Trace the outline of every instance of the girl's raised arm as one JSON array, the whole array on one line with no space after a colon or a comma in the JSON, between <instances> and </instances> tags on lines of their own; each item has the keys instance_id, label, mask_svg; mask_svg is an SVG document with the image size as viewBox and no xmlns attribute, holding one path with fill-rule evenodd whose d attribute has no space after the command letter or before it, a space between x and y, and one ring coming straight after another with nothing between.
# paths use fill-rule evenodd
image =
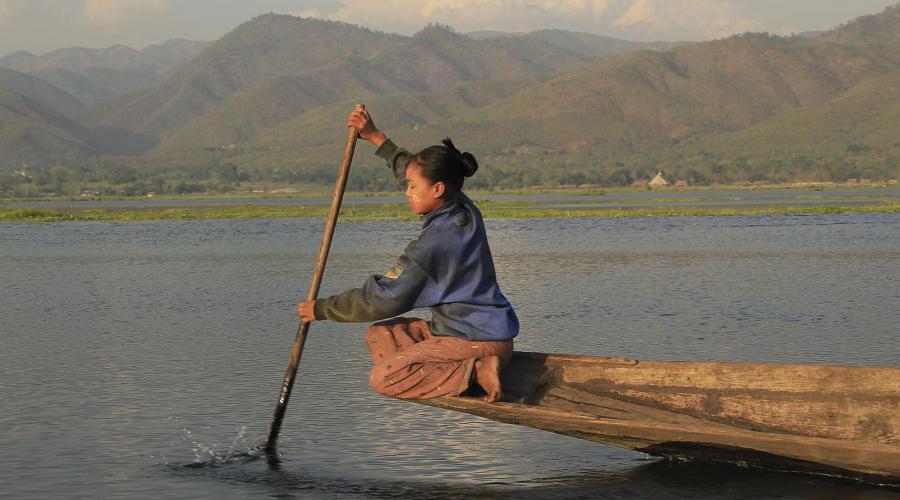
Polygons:
<instances>
[{"instance_id":1,"label":"girl's raised arm","mask_svg":"<svg viewBox=\"0 0 900 500\"><path fill-rule=\"evenodd\" d=\"M406 183L406 168L412 156L408 151L395 145L385 134L376 127L367 109L354 110L348 117L348 126L355 128L358 132L360 138L370 142L378 148L375 154L381 158L385 159L399 185L405 189Z\"/></svg>"}]
</instances>

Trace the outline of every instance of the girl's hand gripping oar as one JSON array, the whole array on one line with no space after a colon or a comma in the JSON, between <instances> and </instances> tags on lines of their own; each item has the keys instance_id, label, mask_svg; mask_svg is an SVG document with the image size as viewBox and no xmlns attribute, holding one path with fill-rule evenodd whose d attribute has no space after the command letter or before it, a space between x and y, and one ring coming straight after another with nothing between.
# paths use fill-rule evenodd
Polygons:
<instances>
[{"instance_id":1,"label":"girl's hand gripping oar","mask_svg":"<svg viewBox=\"0 0 900 500\"><path fill-rule=\"evenodd\" d=\"M355 148L358 132L355 128L350 127L333 199L315 268L307 296L307 301L313 301L317 298L342 201ZM301 321L294 342L288 366L284 378L276 408L269 429L265 450L269 454L276 453L277 440L291 392L310 323L306 321ZM364 109L363 105L357 103L356 110Z\"/></svg>"}]
</instances>

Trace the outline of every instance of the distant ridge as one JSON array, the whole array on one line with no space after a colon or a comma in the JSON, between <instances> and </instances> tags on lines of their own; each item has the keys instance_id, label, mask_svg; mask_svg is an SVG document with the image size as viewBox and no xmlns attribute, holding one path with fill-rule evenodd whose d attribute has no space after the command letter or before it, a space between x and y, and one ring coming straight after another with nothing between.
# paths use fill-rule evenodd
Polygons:
<instances>
[{"instance_id":1,"label":"distant ridge","mask_svg":"<svg viewBox=\"0 0 900 500\"><path fill-rule=\"evenodd\" d=\"M381 33L343 23L268 14L246 22L211 46L174 77L149 92L105 104L96 111L105 123L163 137L185 138L185 130L178 130L194 119L209 123L204 117L215 115L227 121L222 124L238 130L243 125L226 123L235 120L257 127L271 125L273 107L283 108L291 114L352 96L382 95L400 92L424 92L447 89L466 81L505 80L553 74L586 63L586 58L540 40L514 41L500 40L478 41L436 25L427 27L410 37ZM240 134L220 134L210 131L219 143L243 140ZM231 112L220 111L220 106L231 107ZM259 109L251 103L259 101Z\"/></svg>"},{"instance_id":2,"label":"distant ridge","mask_svg":"<svg viewBox=\"0 0 900 500\"><path fill-rule=\"evenodd\" d=\"M81 123L58 112L26 96L12 92L0 86L0 164L0 168L10 169L22 163L40 163L50 159L57 161L82 159L100 152L96 146L94 134Z\"/></svg>"},{"instance_id":3,"label":"distant ridge","mask_svg":"<svg viewBox=\"0 0 900 500\"><path fill-rule=\"evenodd\" d=\"M110 153L131 154L145 149L154 143L152 138L140 137L120 129L100 125L86 117L86 107L78 100L64 91L37 77L5 68L0 68L0 169L12 167L21 163L42 164L52 162L80 160L97 155Z\"/></svg>"},{"instance_id":4,"label":"distant ridge","mask_svg":"<svg viewBox=\"0 0 900 500\"><path fill-rule=\"evenodd\" d=\"M71 118L83 113L86 106L73 96L40 78L22 72L0 67L0 88L27 98L59 113Z\"/></svg>"},{"instance_id":5,"label":"distant ridge","mask_svg":"<svg viewBox=\"0 0 900 500\"><path fill-rule=\"evenodd\" d=\"M92 49L77 47L60 49L41 55L36 55L23 51L18 51L0 58L0 66L37 76L68 92L84 103L89 104L111 99L129 93L148 89L160 83L197 56L210 43L173 39L160 44L149 46L140 51L123 45L117 45L102 49Z\"/></svg>"},{"instance_id":6,"label":"distant ridge","mask_svg":"<svg viewBox=\"0 0 900 500\"><path fill-rule=\"evenodd\" d=\"M149 164L179 179L227 167L229 176L288 181L326 182L333 174L334 157L339 157L346 113L358 101L365 102L379 123L397 142L415 150L448 134L488 165L471 185L513 187L541 184L627 185L663 171L667 178L691 183L890 178L900 176L900 125L892 117L900 99L893 90L900 65L900 4L873 16L864 16L821 34L783 37L754 32L711 41L669 47L640 45L555 29L526 34L460 34L445 26L431 25L412 36L388 34L344 23L269 14L249 20L207 47L182 68L151 89L115 98L75 112L59 113L94 133L94 141L72 128L69 135L80 155L140 171ZM381 186L390 181L373 158L363 155L354 181L361 186ZM41 159L39 143L20 134L7 134L0 158L9 150L32 151L36 162L50 163L53 155ZM58 106L34 101L40 108L29 115L61 130L71 130L46 112ZM107 156L122 152L141 153L139 159ZM16 141L31 141L36 147L18 147ZM28 57L18 52L7 57L21 61ZM123 130L136 134L121 140Z\"/></svg>"},{"instance_id":7,"label":"distant ridge","mask_svg":"<svg viewBox=\"0 0 900 500\"><path fill-rule=\"evenodd\" d=\"M900 175L897 141L866 144L868 134L859 135L864 144L849 145L868 166L844 169L833 145L854 142L849 136L836 142L824 131L827 123L795 121L791 125L809 142L797 150L811 156L794 168L784 156L773 164L767 146L746 139L740 148L715 147L718 136L723 142L739 136L730 135L768 122L789 111L825 109L859 85L883 78L900 68L900 52L890 50L892 35L847 35L843 30L857 31L860 22L892 31L899 8L886 9L874 19L867 17L814 37L780 37L763 34L745 34L714 41L681 46L664 51L640 51L585 65L460 114L445 114L427 122L404 120L403 116L419 116L432 96L393 100L383 113L397 141L417 148L447 133L488 159L497 175L486 184L511 186L560 182L626 183L655 174L660 167L696 183L745 181L866 177L885 178ZM290 137L287 130L304 130L303 134L327 140L314 131L328 129L319 124L327 112L312 111L257 136L234 154L231 160L258 168L279 163L305 168L326 161L327 150ZM862 124L867 113L878 115L878 106L893 110L895 96L885 93L882 99L859 99L864 108L854 115ZM879 120L880 137L900 136L900 125ZM687 148L691 144L709 144L717 153ZM378 111L381 100L372 100L371 109ZM328 113L338 114L341 107L328 107ZM565 172L568 168L580 171L575 177ZM508 42L522 37L501 37ZM875 36L879 43L868 42Z\"/></svg>"},{"instance_id":8,"label":"distant ridge","mask_svg":"<svg viewBox=\"0 0 900 500\"><path fill-rule=\"evenodd\" d=\"M862 16L839 26L823 34L823 39L833 42L852 44L875 45L883 44L896 48L900 43L900 2L888 8L880 13Z\"/></svg>"},{"instance_id":9,"label":"distant ridge","mask_svg":"<svg viewBox=\"0 0 900 500\"><path fill-rule=\"evenodd\" d=\"M556 29L547 29L527 33L517 32L483 31L472 32L466 34L476 39L485 40L500 38L510 38L523 37L543 40L552 43L582 56L590 58L606 57L616 55L620 55L637 50L646 49L660 51L694 42L641 42L629 41L600 35Z\"/></svg>"}]
</instances>

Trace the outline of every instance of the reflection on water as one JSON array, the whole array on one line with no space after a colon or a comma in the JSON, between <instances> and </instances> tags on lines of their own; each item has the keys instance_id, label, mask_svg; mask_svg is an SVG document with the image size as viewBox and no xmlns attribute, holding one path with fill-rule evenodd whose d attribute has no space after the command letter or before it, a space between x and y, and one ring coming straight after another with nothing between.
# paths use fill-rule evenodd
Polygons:
<instances>
[{"instance_id":1,"label":"reflection on water","mask_svg":"<svg viewBox=\"0 0 900 500\"><path fill-rule=\"evenodd\" d=\"M223 484L277 498L338 498L357 497L380 498L523 498L544 499L591 498L632 499L655 498L706 498L719 499L742 498L774 499L797 498L877 500L899 496L898 491L819 477L803 476L749 469L721 464L683 463L664 461L649 461L626 470L575 470L563 475L530 478L528 484L504 483L470 484L465 483L382 479L355 480L351 478L310 474L289 461L271 460L258 456L240 463L221 466L169 465L164 468L166 473L196 481Z\"/></svg>"},{"instance_id":2,"label":"reflection on water","mask_svg":"<svg viewBox=\"0 0 900 500\"><path fill-rule=\"evenodd\" d=\"M749 490L771 498L887 498L895 492L813 478L718 467L659 464L645 455L377 396L367 388L368 363L360 325L317 323L312 327L282 432L280 467L243 457L264 439L296 328L295 301L304 296L322 231L321 219L124 223L0 224L0 313L4 356L0 390L0 424L5 436L0 462L0 491L15 497L319 497L392 496L480 497L745 498ZM900 215L873 214L794 217L514 220L487 222L502 288L518 310L524 328L516 347L523 350L660 359L895 365L900 357L900 272ZM384 271L419 230L415 223L376 223L339 226L322 290L325 295L358 285L369 272Z\"/></svg>"}]
</instances>

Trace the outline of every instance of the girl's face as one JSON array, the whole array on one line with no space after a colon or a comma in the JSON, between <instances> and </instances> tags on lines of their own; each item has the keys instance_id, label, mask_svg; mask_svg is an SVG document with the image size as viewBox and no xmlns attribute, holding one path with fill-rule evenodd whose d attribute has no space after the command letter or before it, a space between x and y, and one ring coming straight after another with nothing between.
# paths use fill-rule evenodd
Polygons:
<instances>
[{"instance_id":1,"label":"girl's face","mask_svg":"<svg viewBox=\"0 0 900 500\"><path fill-rule=\"evenodd\" d=\"M406 171L407 188L406 190L407 202L412 211L419 215L424 215L434 210L444 204L444 200L441 198L445 192L445 184L440 181L432 184L427 178L422 175L422 170L420 165L412 160L408 165Z\"/></svg>"}]
</instances>

